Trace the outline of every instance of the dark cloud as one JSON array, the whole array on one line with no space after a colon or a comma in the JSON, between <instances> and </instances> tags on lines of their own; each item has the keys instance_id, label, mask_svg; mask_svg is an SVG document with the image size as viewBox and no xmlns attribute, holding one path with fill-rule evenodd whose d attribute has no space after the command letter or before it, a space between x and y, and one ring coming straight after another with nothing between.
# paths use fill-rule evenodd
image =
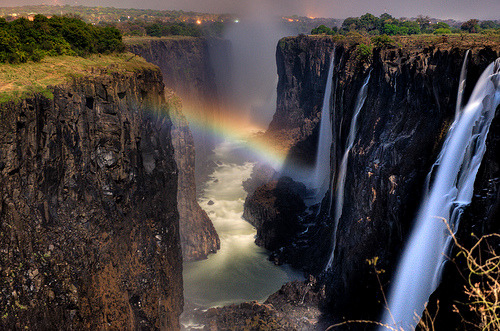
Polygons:
<instances>
[{"instance_id":1,"label":"dark cloud","mask_svg":"<svg viewBox=\"0 0 500 331\"><path fill-rule=\"evenodd\" d=\"M413 17L421 14L439 18L452 18L462 20L470 18L489 19L500 19L500 0L406 0L402 1L376 0L354 0L350 1L342 0L252 0L245 1L231 0L144 0L140 1L134 0L44 0L48 4L62 4L96 6L109 6L125 8L179 9L191 11L244 14L253 11L256 7L266 8L267 12L277 15L286 15L293 14L324 17L344 18L350 16L359 16L367 12L377 15L387 12L397 17ZM0 0L0 6L14 6L28 4L40 4L42 0Z\"/></svg>"}]
</instances>

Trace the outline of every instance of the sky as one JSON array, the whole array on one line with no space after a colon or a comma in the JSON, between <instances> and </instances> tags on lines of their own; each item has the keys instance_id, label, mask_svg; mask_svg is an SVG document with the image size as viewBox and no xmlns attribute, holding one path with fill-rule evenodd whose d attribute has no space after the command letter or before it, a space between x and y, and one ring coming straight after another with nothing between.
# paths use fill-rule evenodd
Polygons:
<instances>
[{"instance_id":1,"label":"sky","mask_svg":"<svg viewBox=\"0 0 500 331\"><path fill-rule=\"evenodd\" d=\"M352 16L360 16L367 12L373 13L377 16L385 12L397 17L414 17L420 14L443 19L451 18L458 20L465 20L470 18L487 19L500 19L500 0L369 0L240 0L111 0L0 0L0 6L14 6L30 4L39 4L43 2L47 4L62 4L96 6L109 6L121 8L145 8L165 10L180 10L217 13L232 13L244 15L255 7L266 8L267 11L276 15L290 15L294 14L307 16L341 18Z\"/></svg>"}]
</instances>

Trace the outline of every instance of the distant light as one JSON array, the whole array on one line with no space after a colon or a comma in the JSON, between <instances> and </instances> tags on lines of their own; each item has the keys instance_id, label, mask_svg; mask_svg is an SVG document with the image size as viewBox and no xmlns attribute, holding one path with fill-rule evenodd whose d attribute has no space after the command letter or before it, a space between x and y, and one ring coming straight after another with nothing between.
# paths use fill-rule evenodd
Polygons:
<instances>
[{"instance_id":1,"label":"distant light","mask_svg":"<svg viewBox=\"0 0 500 331\"><path fill-rule=\"evenodd\" d=\"M202 23L201 20L197 20L196 23L199 25Z\"/></svg>"},{"instance_id":2,"label":"distant light","mask_svg":"<svg viewBox=\"0 0 500 331\"><path fill-rule=\"evenodd\" d=\"M309 16L308 18L311 19L315 19L316 17Z\"/></svg>"},{"instance_id":3,"label":"distant light","mask_svg":"<svg viewBox=\"0 0 500 331\"><path fill-rule=\"evenodd\" d=\"M235 23L239 23L239 19L235 19L234 22Z\"/></svg>"}]
</instances>

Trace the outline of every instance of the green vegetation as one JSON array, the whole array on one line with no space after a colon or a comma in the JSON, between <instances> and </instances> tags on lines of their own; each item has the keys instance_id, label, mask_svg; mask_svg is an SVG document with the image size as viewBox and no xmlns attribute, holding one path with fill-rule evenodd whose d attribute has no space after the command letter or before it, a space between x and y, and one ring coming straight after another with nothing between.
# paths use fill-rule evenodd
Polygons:
<instances>
[{"instance_id":1,"label":"green vegetation","mask_svg":"<svg viewBox=\"0 0 500 331\"><path fill-rule=\"evenodd\" d=\"M332 35L336 34L338 30L336 26L331 29L328 27L324 25L321 25L316 28L312 29L311 34L313 35L324 34L328 35Z\"/></svg>"},{"instance_id":2,"label":"green vegetation","mask_svg":"<svg viewBox=\"0 0 500 331\"><path fill-rule=\"evenodd\" d=\"M8 23L4 18L0 18L0 63L23 63L29 61L39 62L44 56L71 55L86 56L92 54L100 53L121 52L125 49L121 34L115 27L97 27L86 23L74 16L56 16L49 18L42 15L35 15L33 22L25 18L20 18Z\"/></svg>"},{"instance_id":3,"label":"green vegetation","mask_svg":"<svg viewBox=\"0 0 500 331\"><path fill-rule=\"evenodd\" d=\"M145 68L157 70L157 67L148 63L142 58L130 53L118 53L107 55L91 55L85 58L65 55L56 57L45 57L39 62L32 62L20 64L0 64L0 103L20 99L34 93L39 93L44 95L49 98L53 98L50 86L62 84L75 78L87 76L98 75L105 73L123 72L134 72Z\"/></svg>"},{"instance_id":4,"label":"green vegetation","mask_svg":"<svg viewBox=\"0 0 500 331\"><path fill-rule=\"evenodd\" d=\"M388 36L384 34L385 35L376 36L372 37L371 40L375 47L380 48L388 47L393 46L394 42L394 40Z\"/></svg>"},{"instance_id":5,"label":"green vegetation","mask_svg":"<svg viewBox=\"0 0 500 331\"><path fill-rule=\"evenodd\" d=\"M373 55L373 50L371 45L362 44L358 44L356 48L356 55L357 59L363 63L369 63L372 61Z\"/></svg>"},{"instance_id":6,"label":"green vegetation","mask_svg":"<svg viewBox=\"0 0 500 331\"><path fill-rule=\"evenodd\" d=\"M200 27L195 24L191 23L183 23L185 22L165 24L165 23L158 22L146 26L145 28L147 36L164 37L162 36L179 35L197 37L202 36L202 31Z\"/></svg>"},{"instance_id":7,"label":"green vegetation","mask_svg":"<svg viewBox=\"0 0 500 331\"><path fill-rule=\"evenodd\" d=\"M344 35L354 31L371 35L382 35L384 34L389 36L404 35L433 34L445 34L465 32L470 33L479 33L485 31L489 33L500 33L500 23L492 21L485 21L481 22L475 19L471 19L460 26L451 26L444 22L438 22L427 17L420 16L416 19L397 19L389 14L385 13L377 17L372 14L368 13L359 17L349 17L344 20L340 29L334 28L330 29L329 27L322 25L312 29L311 34L323 34L330 35L339 34Z\"/></svg>"}]
</instances>

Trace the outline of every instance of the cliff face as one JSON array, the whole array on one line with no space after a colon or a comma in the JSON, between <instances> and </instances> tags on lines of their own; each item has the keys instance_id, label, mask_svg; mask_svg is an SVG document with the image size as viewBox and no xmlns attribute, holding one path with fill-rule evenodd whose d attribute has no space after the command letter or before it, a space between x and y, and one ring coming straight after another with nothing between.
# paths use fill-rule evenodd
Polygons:
<instances>
[{"instance_id":1,"label":"cliff face","mask_svg":"<svg viewBox=\"0 0 500 331\"><path fill-rule=\"evenodd\" d=\"M178 318L182 310L182 265L176 204L177 172L171 140L171 124L165 102L162 79L159 70L144 69L133 73L101 72L86 78L77 78L71 83L53 88L54 100L37 95L17 103L1 104L0 115L0 277L3 283L0 292L1 325L3 329L64 330L73 329L179 329Z\"/></svg>"},{"instance_id":2,"label":"cliff face","mask_svg":"<svg viewBox=\"0 0 500 331\"><path fill-rule=\"evenodd\" d=\"M499 234L500 230L500 180L500 109L497 109L496 116L491 124L486 143L486 151L476 177L474 188L474 194L470 205L465 211L460 222L456 237L460 245L470 250L478 242L478 238L494 233ZM436 323L436 329L444 329L452 325L457 330L467 330L468 325L464 320L479 326L481 321L478 317L478 311L471 311L466 307L460 306L460 314L457 314L453 306L458 302L471 302L470 297L464 293L464 287L470 288L471 284L484 282L486 277L482 278L477 275L471 275L471 283L469 283L469 276L471 272L463 255L459 248L455 247L450 254L452 261L445 267L441 284L429 301L430 312L431 316L437 316ZM479 248L473 250L473 256L482 263L493 256L487 253L488 249L486 242L498 256L500 244L500 237L491 237L483 241Z\"/></svg>"},{"instance_id":3,"label":"cliff face","mask_svg":"<svg viewBox=\"0 0 500 331\"><path fill-rule=\"evenodd\" d=\"M166 39L154 40L139 44L129 45L129 49L134 53L143 57L149 62L159 66L162 72L165 85L172 90L183 99L183 109L190 118L194 118L201 123L210 123L218 109L216 80L212 68L210 60L209 45L205 39L197 38L184 38L180 39ZM188 261L206 258L208 254L216 252L220 247L220 240L212 223L205 211L198 205L196 198L196 184L195 173L202 179L206 167L204 163L213 148L213 142L206 132L195 132L194 137L183 114L179 111L174 122L174 129L173 134L176 160L179 170L179 184L178 205L181 227L180 232L184 260Z\"/></svg>"},{"instance_id":4,"label":"cliff face","mask_svg":"<svg viewBox=\"0 0 500 331\"><path fill-rule=\"evenodd\" d=\"M376 319L382 298L373 265L368 265L367 260L378 257L377 269L386 271L378 275L384 285L388 284L420 201L425 178L439 151L445 134L453 118L461 66L467 48L441 44L435 46L374 49L371 65L361 63L353 48L341 43L335 46L330 37L299 37L282 39L278 47L277 54L279 79L277 112L267 134L279 137L290 131L290 160L301 160L307 164L314 160L315 151L314 144L317 140L321 108L330 56L335 51L335 64L331 107L333 122L332 168L333 188L338 184L338 170L344 153L354 108L361 85L369 72L368 94L358 119L358 128L353 148L349 155L342 214L338 224L334 263L330 272L324 275L328 288L331 308L335 316L350 319ZM328 214L326 199L321 210L306 233L295 233L294 244L282 248L277 252L281 260L317 273L326 265L332 245L334 205ZM486 47L472 47L468 68L466 96L470 93L481 72L500 54L499 50Z\"/></svg>"}]
</instances>

